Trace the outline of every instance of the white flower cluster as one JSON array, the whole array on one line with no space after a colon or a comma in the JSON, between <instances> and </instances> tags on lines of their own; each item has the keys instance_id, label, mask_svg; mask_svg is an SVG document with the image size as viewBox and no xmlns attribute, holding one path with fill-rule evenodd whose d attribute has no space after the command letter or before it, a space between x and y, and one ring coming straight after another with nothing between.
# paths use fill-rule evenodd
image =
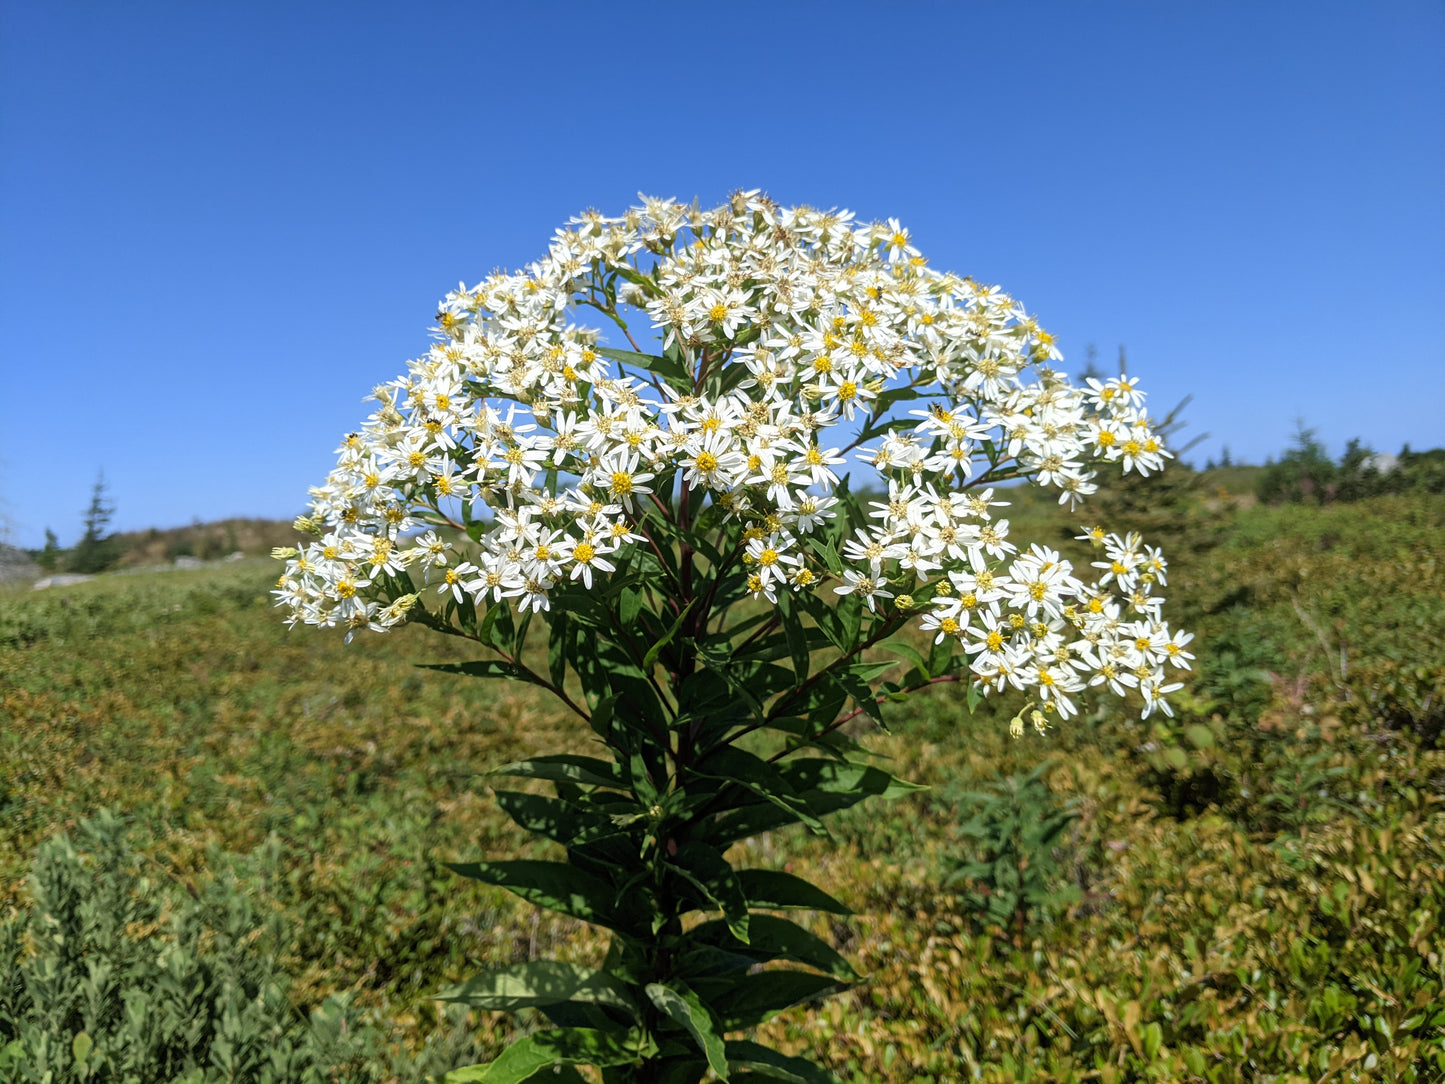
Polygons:
<instances>
[{"instance_id":1,"label":"white flower cluster","mask_svg":"<svg viewBox=\"0 0 1445 1084\"><path fill-rule=\"evenodd\" d=\"M712 211L651 198L619 219L586 213L557 233L547 256L523 273L498 274L448 295L439 311L435 345L397 380L374 391L379 407L339 448L339 460L302 523L320 537L289 559L277 593L296 623L383 630L403 621L418 595L396 596L397 574L409 570L441 596L545 611L558 583L606 575L621 547L650 543L649 516L676 515L699 490L727 516L733 556L747 567L752 595L775 601L779 590L855 594L872 610L887 598L938 636L958 638L982 683L1036 689L1046 711L1073 712L1071 694L1088 685L1141 690L1150 709L1169 691L1163 664L1190 658L1158 615L1163 559L1133 539L1097 538L1109 559L1096 583L1084 584L1057 554L1037 546L1019 554L1004 520L994 518L995 482L1022 477L1056 489L1069 506L1095 490L1093 466L1109 462L1148 475L1168 457L1133 381L1123 377L1076 388L1051 364L1061 359L1052 337L999 289L929 269L898 222L856 224L849 213L781 207L756 193L741 193ZM888 493L842 548L839 579L803 541L836 512L838 471L853 451L887 481ZM632 352L604 345L600 331L574 322L590 307L627 335ZM626 328L647 317L663 342L660 358L643 357ZM921 407L900 418L895 405L912 400Z\"/></svg>"}]
</instances>

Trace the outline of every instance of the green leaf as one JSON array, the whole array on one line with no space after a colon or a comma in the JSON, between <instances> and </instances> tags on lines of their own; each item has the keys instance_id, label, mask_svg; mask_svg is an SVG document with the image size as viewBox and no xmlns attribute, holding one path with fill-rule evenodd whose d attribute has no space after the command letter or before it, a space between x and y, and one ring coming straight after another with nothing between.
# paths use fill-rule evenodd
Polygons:
<instances>
[{"instance_id":1,"label":"green leaf","mask_svg":"<svg viewBox=\"0 0 1445 1084\"><path fill-rule=\"evenodd\" d=\"M928 788L898 778L873 766L816 757L807 757L791 761L781 770L796 791L816 790L828 794L858 794L862 796L878 796L891 799Z\"/></svg>"},{"instance_id":2,"label":"green leaf","mask_svg":"<svg viewBox=\"0 0 1445 1084\"><path fill-rule=\"evenodd\" d=\"M507 1011L566 1002L583 1002L608 1005L636 1014L637 1006L622 984L606 972L558 961L539 960L479 975L436 994L437 1000L462 1003L481 1009Z\"/></svg>"},{"instance_id":3,"label":"green leaf","mask_svg":"<svg viewBox=\"0 0 1445 1084\"><path fill-rule=\"evenodd\" d=\"M597 346L593 348L596 353L625 365L629 365L656 373L678 388L685 387L691 391L692 375L683 364L675 360L663 357L607 347Z\"/></svg>"},{"instance_id":4,"label":"green leaf","mask_svg":"<svg viewBox=\"0 0 1445 1084\"><path fill-rule=\"evenodd\" d=\"M852 914L851 910L823 891L800 877L781 871L757 869L738 870L738 877L750 906L767 909L783 909L798 908L843 915Z\"/></svg>"},{"instance_id":5,"label":"green leaf","mask_svg":"<svg viewBox=\"0 0 1445 1084\"><path fill-rule=\"evenodd\" d=\"M824 540L814 536L808 536L808 542L810 547L831 573L841 578L842 570L842 564L837 550L831 540Z\"/></svg>"},{"instance_id":6,"label":"green leaf","mask_svg":"<svg viewBox=\"0 0 1445 1084\"><path fill-rule=\"evenodd\" d=\"M650 673L660 653L674 638L697 600L695 599L682 608L665 634L648 648L642 662L642 670L646 673Z\"/></svg>"},{"instance_id":7,"label":"green leaf","mask_svg":"<svg viewBox=\"0 0 1445 1084\"><path fill-rule=\"evenodd\" d=\"M736 874L719 849L697 841L690 841L679 847L670 865L703 893L706 898L723 913L727 927L734 937L745 944L749 942L750 920L748 901Z\"/></svg>"},{"instance_id":8,"label":"green leaf","mask_svg":"<svg viewBox=\"0 0 1445 1084\"><path fill-rule=\"evenodd\" d=\"M635 1063L647 1055L648 1049L637 1032L628 1032L625 1039L596 1029L568 1028L536 1033L514 1043L490 1064L467 1067L447 1073L448 1084L520 1084L537 1076L540 1080L575 1080L581 1078L574 1072L572 1077L554 1075L549 1071L559 1066L592 1065L604 1068ZM550 1070L542 1076L540 1070Z\"/></svg>"},{"instance_id":9,"label":"green leaf","mask_svg":"<svg viewBox=\"0 0 1445 1084\"><path fill-rule=\"evenodd\" d=\"M883 718L881 708L876 699L876 695L870 681L854 672L852 667L846 667L834 671L834 678L859 708L881 726L886 728Z\"/></svg>"},{"instance_id":10,"label":"green leaf","mask_svg":"<svg viewBox=\"0 0 1445 1084\"><path fill-rule=\"evenodd\" d=\"M483 678L505 678L535 684L535 676L516 664L500 660L478 660L460 663L430 664L419 664L420 668L424 668L447 673L454 673Z\"/></svg>"},{"instance_id":11,"label":"green leaf","mask_svg":"<svg viewBox=\"0 0 1445 1084\"><path fill-rule=\"evenodd\" d=\"M849 646L846 650L851 651L857 643L863 618L864 606L857 593L840 597L834 608L842 623L844 639Z\"/></svg>"},{"instance_id":12,"label":"green leaf","mask_svg":"<svg viewBox=\"0 0 1445 1084\"><path fill-rule=\"evenodd\" d=\"M618 594L618 612L621 628L625 630L630 630L634 628L643 609L644 600L641 590L635 588L625 587Z\"/></svg>"},{"instance_id":13,"label":"green leaf","mask_svg":"<svg viewBox=\"0 0 1445 1084\"><path fill-rule=\"evenodd\" d=\"M734 945L725 926L715 920L699 925L690 935L701 943L715 945L763 962L783 959L804 964L825 972L837 979L850 982L859 980L859 976L850 963L819 937L788 919L764 914L752 914L750 924L750 937L745 945Z\"/></svg>"},{"instance_id":14,"label":"green leaf","mask_svg":"<svg viewBox=\"0 0 1445 1084\"><path fill-rule=\"evenodd\" d=\"M961 657L955 651L956 641L946 636L941 641L932 646L926 668L929 677L943 676L950 672L956 660Z\"/></svg>"},{"instance_id":15,"label":"green leaf","mask_svg":"<svg viewBox=\"0 0 1445 1084\"><path fill-rule=\"evenodd\" d=\"M558 613L553 615L549 623L548 662L549 676L554 686L561 688L565 682L566 668L566 649L571 640L568 627L570 623L567 613Z\"/></svg>"},{"instance_id":16,"label":"green leaf","mask_svg":"<svg viewBox=\"0 0 1445 1084\"><path fill-rule=\"evenodd\" d=\"M882 645L889 651L913 663L921 672L925 681L932 676L929 665L918 651L909 645L895 642Z\"/></svg>"},{"instance_id":17,"label":"green leaf","mask_svg":"<svg viewBox=\"0 0 1445 1084\"><path fill-rule=\"evenodd\" d=\"M621 831L613 817L580 807L564 800L524 792L495 791L497 802L513 821L528 831L568 846L580 844L617 834Z\"/></svg>"},{"instance_id":18,"label":"green leaf","mask_svg":"<svg viewBox=\"0 0 1445 1084\"><path fill-rule=\"evenodd\" d=\"M486 774L492 775L539 779L621 789L627 786L621 768L616 763L587 756L560 754L533 758L525 761L511 763L495 769Z\"/></svg>"},{"instance_id":19,"label":"green leaf","mask_svg":"<svg viewBox=\"0 0 1445 1084\"><path fill-rule=\"evenodd\" d=\"M871 796L893 798L926 788L900 780L877 768L848 762L809 757L784 765L781 773L797 795L800 803L816 818L850 807ZM797 815L787 813L785 805L747 807L723 813L703 828L706 838L718 845L728 844L793 823L799 819Z\"/></svg>"},{"instance_id":20,"label":"green leaf","mask_svg":"<svg viewBox=\"0 0 1445 1084\"><path fill-rule=\"evenodd\" d=\"M791 814L793 819L800 821L816 833L824 833L825 829L821 821L808 807L777 767L754 754L730 745L725 745L708 755L691 770L699 776L727 781L737 785Z\"/></svg>"},{"instance_id":21,"label":"green leaf","mask_svg":"<svg viewBox=\"0 0 1445 1084\"><path fill-rule=\"evenodd\" d=\"M709 1066L721 1080L727 1081L729 1069L723 1042L715 1029L715 1024L711 1014L696 993L684 986L676 988L659 983L646 985L646 992L656 1007L690 1034L706 1057Z\"/></svg>"},{"instance_id":22,"label":"green leaf","mask_svg":"<svg viewBox=\"0 0 1445 1084\"><path fill-rule=\"evenodd\" d=\"M787 1056L753 1041L739 1040L726 1042L725 1051L730 1068L734 1070L760 1072L769 1079L778 1081L782 1084L837 1084L836 1078L807 1059Z\"/></svg>"},{"instance_id":23,"label":"green leaf","mask_svg":"<svg viewBox=\"0 0 1445 1084\"><path fill-rule=\"evenodd\" d=\"M799 615L792 596L786 594L780 597L779 611L782 617L784 632L792 659L795 682L800 683L806 679L810 670L811 660L811 651L806 630Z\"/></svg>"},{"instance_id":24,"label":"green leaf","mask_svg":"<svg viewBox=\"0 0 1445 1084\"><path fill-rule=\"evenodd\" d=\"M691 985L713 1005L719 1006L720 1024L724 1032L754 1027L764 1022L780 1011L835 990L841 985L830 976L795 970L764 970L759 972L732 976L728 978L706 982L695 980Z\"/></svg>"},{"instance_id":25,"label":"green leaf","mask_svg":"<svg viewBox=\"0 0 1445 1084\"><path fill-rule=\"evenodd\" d=\"M970 678L966 678L966 702L969 713L973 714L984 699L984 693L981 685Z\"/></svg>"},{"instance_id":26,"label":"green leaf","mask_svg":"<svg viewBox=\"0 0 1445 1084\"><path fill-rule=\"evenodd\" d=\"M763 704L746 683L739 680L732 665L732 652L729 646L722 646L699 642L698 647L699 655L708 667L724 679L734 694L746 703L751 713L760 718L763 714Z\"/></svg>"},{"instance_id":27,"label":"green leaf","mask_svg":"<svg viewBox=\"0 0 1445 1084\"><path fill-rule=\"evenodd\" d=\"M1199 724L1192 724L1185 728L1185 736L1196 749L1204 749L1211 748L1214 744L1214 736L1208 728Z\"/></svg>"},{"instance_id":28,"label":"green leaf","mask_svg":"<svg viewBox=\"0 0 1445 1084\"><path fill-rule=\"evenodd\" d=\"M582 872L565 863L530 860L513 860L498 862L464 863L446 863L447 867L460 875L505 889L534 904L611 929L633 931L636 925L617 910L614 889L605 882Z\"/></svg>"}]
</instances>

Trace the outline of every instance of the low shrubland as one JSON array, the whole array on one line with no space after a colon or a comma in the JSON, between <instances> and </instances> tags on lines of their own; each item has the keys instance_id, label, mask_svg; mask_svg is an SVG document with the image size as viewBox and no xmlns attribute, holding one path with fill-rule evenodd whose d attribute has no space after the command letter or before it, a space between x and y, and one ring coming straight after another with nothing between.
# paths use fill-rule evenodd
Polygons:
<instances>
[{"instance_id":1,"label":"low shrubland","mask_svg":"<svg viewBox=\"0 0 1445 1084\"><path fill-rule=\"evenodd\" d=\"M851 906L854 917L816 916L812 926L869 973L863 985L764 1025L767 1041L826 1063L845 1081L1205 1081L1436 1080L1445 1077L1445 936L1445 755L1439 750L1445 675L1445 498L1413 492L1340 505L1243 508L1215 498L1211 478L1180 472L1175 488L1133 508L1102 498L1097 514L1170 546L1170 607L1197 634L1195 671L1171 718L1103 711L1014 741L1007 720L1023 705L1003 698L969 714L962 696L944 692L893 705L890 733L867 737L868 748L929 791L839 814L831 843L786 830L750 841L744 864L798 871ZM9 980L0 999L0 1062L50 1066L54 1080L125 1079L125 1064L156 1066L145 1079L262 1080L262 1052L294 1079L417 1080L497 1053L517 1025L498 1016L449 1013L431 995L483 967L549 956L595 963L606 946L600 933L449 873L444 862L542 853L494 805L484 771L502 762L588 742L525 686L455 685L413 664L464 660L464 649L406 628L385 639L288 634L268 605L269 567L239 562L201 571L107 577L61 590L0 596L0 943ZM1052 529L1074 558L1089 559L1072 517L1025 504L1015 518ZM180 975L204 992L188 1010L161 992ZM143 999L173 1006L142 1027L128 1007Z\"/></svg>"}]
</instances>

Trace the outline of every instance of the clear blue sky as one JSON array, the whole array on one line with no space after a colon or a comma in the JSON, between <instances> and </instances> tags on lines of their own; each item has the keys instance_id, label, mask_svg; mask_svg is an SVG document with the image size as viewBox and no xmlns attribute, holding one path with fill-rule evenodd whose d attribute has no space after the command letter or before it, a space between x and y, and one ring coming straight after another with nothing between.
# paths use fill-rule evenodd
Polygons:
<instances>
[{"instance_id":1,"label":"clear blue sky","mask_svg":"<svg viewBox=\"0 0 1445 1084\"><path fill-rule=\"evenodd\" d=\"M123 530L234 515L291 517L330 466L337 439L365 416L361 396L425 348L436 301L455 284L536 258L564 219L589 205L615 213L644 192L715 203L734 187L760 187L779 199L902 218L934 265L1002 284L1056 333L1076 373L1091 342L1109 364L1122 342L1160 410L1190 392L1192 429L1215 434L1192 457L1231 452L1255 462L1284 447L1300 415L1337 451L1353 435L1382 450L1445 444L1445 3L946 3L406 4L6 0L0 10L0 488L15 543L39 546L47 524L72 543L97 470L104 468Z\"/></svg>"}]
</instances>

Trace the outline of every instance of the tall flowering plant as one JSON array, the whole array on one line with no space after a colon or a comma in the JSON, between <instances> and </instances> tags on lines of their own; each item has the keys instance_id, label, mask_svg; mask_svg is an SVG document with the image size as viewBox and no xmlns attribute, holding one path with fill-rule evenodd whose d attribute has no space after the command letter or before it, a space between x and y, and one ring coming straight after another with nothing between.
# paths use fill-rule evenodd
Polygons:
<instances>
[{"instance_id":1,"label":"tall flowering plant","mask_svg":"<svg viewBox=\"0 0 1445 1084\"><path fill-rule=\"evenodd\" d=\"M1188 639L1161 620L1165 559L1138 539L1085 529L1102 557L1083 577L1052 548L1013 540L997 484L1018 479L1053 488L1070 507L1093 491L1096 469L1154 472L1168 456L1131 379L1070 384L1051 336L999 289L930 269L898 222L857 224L850 214L783 207L754 192L707 211L656 198L616 219L588 212L557 233L544 260L446 296L429 352L374 395L378 409L345 442L302 527L316 539L290 552L276 594L294 622L379 633L408 620L475 641L485 657L439 670L529 682L546 690L594 732L597 755L547 755L496 769L496 776L545 781L553 793L499 789L498 804L524 828L564 846L566 859L459 863L456 871L611 931L611 949L599 968L541 960L475 977L444 996L486 1009L538 1009L551 1024L454 1078L504 1084L532 1079L583 1081L577 1065L599 1066L604 1082L824 1082L824 1071L744 1037L771 1015L859 978L829 944L778 912L847 910L800 877L730 862L733 844L789 824L823 833L826 814L911 787L862 759L844 724L929 685L962 682L969 700L1013 687L1029 697L1035 725L1072 715L1090 685L1167 712L1170 666L1188 666ZM872 500L851 496L841 469L855 459L877 472ZM657 331L644 347L632 330L645 322ZM909 624L925 635L894 639Z\"/></svg>"}]
</instances>

